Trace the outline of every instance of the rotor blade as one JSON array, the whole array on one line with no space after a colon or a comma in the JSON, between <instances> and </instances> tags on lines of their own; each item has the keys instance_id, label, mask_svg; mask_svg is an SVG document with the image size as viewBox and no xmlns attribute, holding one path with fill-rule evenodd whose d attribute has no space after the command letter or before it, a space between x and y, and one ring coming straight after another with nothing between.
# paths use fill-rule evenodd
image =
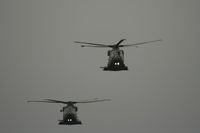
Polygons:
<instances>
[{"instance_id":1,"label":"rotor blade","mask_svg":"<svg viewBox=\"0 0 200 133\"><path fill-rule=\"evenodd\" d=\"M68 104L68 102L62 101L51 99L43 99L49 101L50 102L59 103Z\"/></svg>"},{"instance_id":2,"label":"rotor blade","mask_svg":"<svg viewBox=\"0 0 200 133\"><path fill-rule=\"evenodd\" d=\"M85 101L80 101L76 103L88 103L99 102L106 101L110 101L112 99L104 99L100 100L96 99L97 100Z\"/></svg>"},{"instance_id":3,"label":"rotor blade","mask_svg":"<svg viewBox=\"0 0 200 133\"><path fill-rule=\"evenodd\" d=\"M94 99L90 99L78 101L75 102L84 102L97 100L100 98L92 98Z\"/></svg>"},{"instance_id":4,"label":"rotor blade","mask_svg":"<svg viewBox=\"0 0 200 133\"><path fill-rule=\"evenodd\" d=\"M75 41L75 43L86 44L98 46L108 46L104 44L93 43L83 42Z\"/></svg>"},{"instance_id":5,"label":"rotor blade","mask_svg":"<svg viewBox=\"0 0 200 133\"><path fill-rule=\"evenodd\" d=\"M126 40L127 39L121 39L116 45L117 48L122 42Z\"/></svg>"},{"instance_id":6,"label":"rotor blade","mask_svg":"<svg viewBox=\"0 0 200 133\"><path fill-rule=\"evenodd\" d=\"M26 101L29 102L38 102L51 103L60 103L67 104L67 102L61 101L50 99L43 99L45 100L35 101Z\"/></svg>"},{"instance_id":7,"label":"rotor blade","mask_svg":"<svg viewBox=\"0 0 200 133\"><path fill-rule=\"evenodd\" d=\"M43 100L45 101L26 101L29 102L37 102L50 103L55 103L57 102L47 101Z\"/></svg>"},{"instance_id":8,"label":"rotor blade","mask_svg":"<svg viewBox=\"0 0 200 133\"><path fill-rule=\"evenodd\" d=\"M81 45L81 47L89 47L102 48L106 48L111 46L107 45L109 46L95 46L85 45Z\"/></svg>"},{"instance_id":9,"label":"rotor blade","mask_svg":"<svg viewBox=\"0 0 200 133\"><path fill-rule=\"evenodd\" d=\"M160 40L156 40L144 42L132 44L125 45L121 45L118 47L125 47L132 46L136 46L149 43L160 41L162 41L162 39L158 39Z\"/></svg>"}]
</instances>

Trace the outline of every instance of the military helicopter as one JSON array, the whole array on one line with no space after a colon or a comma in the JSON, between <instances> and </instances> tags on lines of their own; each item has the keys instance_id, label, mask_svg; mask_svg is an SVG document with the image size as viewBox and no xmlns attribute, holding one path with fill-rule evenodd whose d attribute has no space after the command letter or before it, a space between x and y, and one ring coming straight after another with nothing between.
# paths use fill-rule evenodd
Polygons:
<instances>
[{"instance_id":1,"label":"military helicopter","mask_svg":"<svg viewBox=\"0 0 200 133\"><path fill-rule=\"evenodd\" d=\"M63 107L60 111L61 112L63 112L63 119L61 120L59 120L59 125L79 125L83 123L78 119L77 113L78 109L78 107L74 105L78 103L91 103L95 102L110 101L110 99L103 99L101 100L97 98L96 98L92 100L78 101L62 101L50 99L46 99L39 101L26 101L29 102L36 102L51 103L58 103L65 104L67 105Z\"/></svg>"},{"instance_id":2,"label":"military helicopter","mask_svg":"<svg viewBox=\"0 0 200 133\"><path fill-rule=\"evenodd\" d=\"M127 39L121 39L119 42L113 45L108 45L96 43L92 43L84 42L75 41L75 43L84 44L88 44L86 45L81 45L81 47L89 47L102 48L106 48L108 47L113 49L111 51L110 49L107 53L108 57L109 55L107 66L103 67L99 67L102 68L103 68L104 71L115 71L128 70L128 68L124 63L124 51L119 48L123 47L127 47L132 46L138 47L140 45L154 42L161 41L162 41L161 39L157 40L150 41L137 43L133 44L124 45L120 45L122 42L126 40Z\"/></svg>"}]
</instances>

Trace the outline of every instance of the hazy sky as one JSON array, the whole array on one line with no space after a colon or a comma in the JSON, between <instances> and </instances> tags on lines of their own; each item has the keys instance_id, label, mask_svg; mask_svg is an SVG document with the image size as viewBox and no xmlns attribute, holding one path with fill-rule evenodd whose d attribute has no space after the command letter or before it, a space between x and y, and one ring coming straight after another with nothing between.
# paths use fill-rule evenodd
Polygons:
<instances>
[{"instance_id":1,"label":"hazy sky","mask_svg":"<svg viewBox=\"0 0 200 133\"><path fill-rule=\"evenodd\" d=\"M200 99L200 52L200 13L200 0L105 0L0 0L0 100L1 104L0 111L0 133L7 133L122 133L196 133L200 132L200 107L199 103ZM141 46L137 48L132 47L124 48L125 54L125 63L129 67L129 71L115 72L105 72L98 68L107 64L107 49L81 48L79 44L74 44L73 41L83 41L109 44L113 44L124 38L127 39L123 44L129 44L163 38L164 41ZM49 98L63 100L82 100L96 98L109 98L113 101L87 104L79 104L79 118L84 124L80 126L59 126L57 120L62 118L62 114L59 111L62 105L37 103L29 104L25 102L28 100L38 100Z\"/></svg>"}]
</instances>

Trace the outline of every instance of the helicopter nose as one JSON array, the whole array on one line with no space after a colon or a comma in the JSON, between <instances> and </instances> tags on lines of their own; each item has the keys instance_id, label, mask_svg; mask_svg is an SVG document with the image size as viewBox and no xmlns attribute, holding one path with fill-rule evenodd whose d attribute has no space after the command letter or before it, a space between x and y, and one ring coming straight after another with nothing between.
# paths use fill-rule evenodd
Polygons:
<instances>
[{"instance_id":1,"label":"helicopter nose","mask_svg":"<svg viewBox=\"0 0 200 133\"><path fill-rule=\"evenodd\" d=\"M68 122L71 122L73 120L71 119L67 119Z\"/></svg>"},{"instance_id":2,"label":"helicopter nose","mask_svg":"<svg viewBox=\"0 0 200 133\"><path fill-rule=\"evenodd\" d=\"M119 66L121 64L119 62L115 62L114 65Z\"/></svg>"}]
</instances>

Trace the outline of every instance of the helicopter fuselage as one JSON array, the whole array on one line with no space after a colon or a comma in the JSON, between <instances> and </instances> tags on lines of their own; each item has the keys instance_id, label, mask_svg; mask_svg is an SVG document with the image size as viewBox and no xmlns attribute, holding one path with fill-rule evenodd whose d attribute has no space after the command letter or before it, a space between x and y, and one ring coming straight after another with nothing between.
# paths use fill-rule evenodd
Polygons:
<instances>
[{"instance_id":1,"label":"helicopter fuselage","mask_svg":"<svg viewBox=\"0 0 200 133\"><path fill-rule=\"evenodd\" d=\"M108 61L108 63L106 67L104 67L104 71L117 71L124 70L128 70L128 68L124 63L124 51L119 49L120 48L114 49L114 48L111 50L109 50L107 55L109 56Z\"/></svg>"},{"instance_id":2,"label":"helicopter fuselage","mask_svg":"<svg viewBox=\"0 0 200 133\"><path fill-rule=\"evenodd\" d=\"M108 45L100 43L93 43L85 42L75 41L75 43L85 44L80 46L83 47L87 47L104 48L111 48L113 49L108 51L108 55L109 57L107 66L103 67L99 67L102 68L103 68L104 71L115 71L128 70L128 68L124 63L124 54L123 50L121 50L118 48L127 47L133 46L138 47L140 45L141 45L154 42L161 41L162 41L162 39L150 41L142 42L133 44L121 45L122 42L126 40L127 39L121 39L119 42L112 45Z\"/></svg>"},{"instance_id":3,"label":"helicopter fuselage","mask_svg":"<svg viewBox=\"0 0 200 133\"><path fill-rule=\"evenodd\" d=\"M60 120L59 124L62 125L73 125L82 124L80 120L78 119L77 114L78 108L76 106L72 105L68 105L68 106L63 107L61 111L62 113L63 111L63 120Z\"/></svg>"},{"instance_id":4,"label":"helicopter fuselage","mask_svg":"<svg viewBox=\"0 0 200 133\"><path fill-rule=\"evenodd\" d=\"M78 109L77 106L74 106L78 103L90 103L97 102L110 101L110 99L101 99L95 98L91 100L77 101L63 101L51 99L37 100L30 100L26 102L35 102L52 103L61 103L67 105L63 107L60 111L61 112L63 112L63 116L62 120L59 120L59 125L75 125L82 124L82 122L78 119L77 114Z\"/></svg>"}]
</instances>

